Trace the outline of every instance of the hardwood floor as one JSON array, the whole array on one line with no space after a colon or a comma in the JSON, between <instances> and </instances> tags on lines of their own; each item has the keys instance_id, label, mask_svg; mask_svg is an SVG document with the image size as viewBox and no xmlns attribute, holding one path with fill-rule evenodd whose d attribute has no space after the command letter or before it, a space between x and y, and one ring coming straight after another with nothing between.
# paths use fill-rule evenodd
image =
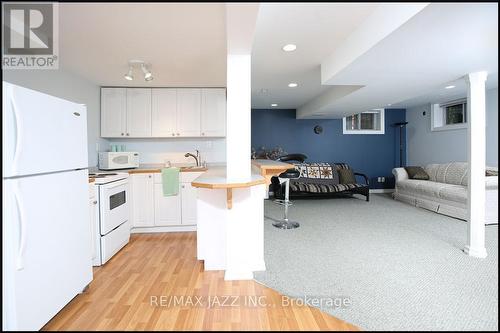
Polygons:
<instances>
[{"instance_id":1,"label":"hardwood floor","mask_svg":"<svg viewBox=\"0 0 500 333\"><path fill-rule=\"evenodd\" d=\"M104 266L95 269L93 281L85 292L77 297L44 326L43 330L359 330L354 326L349 324L311 307L298 305L286 306L282 305L282 295L253 281L225 281L222 271L203 271L203 262L196 260L196 232L184 233L140 234L132 235L130 243Z\"/></svg>"}]
</instances>

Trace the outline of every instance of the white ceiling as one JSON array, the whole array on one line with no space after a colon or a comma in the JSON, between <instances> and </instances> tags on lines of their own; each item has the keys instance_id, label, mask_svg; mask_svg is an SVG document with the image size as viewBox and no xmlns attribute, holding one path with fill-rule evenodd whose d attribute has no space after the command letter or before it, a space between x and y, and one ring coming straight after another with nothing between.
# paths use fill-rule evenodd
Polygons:
<instances>
[{"instance_id":1,"label":"white ceiling","mask_svg":"<svg viewBox=\"0 0 500 333\"><path fill-rule=\"evenodd\" d=\"M226 55L225 4L209 3L89 3L84 4L60 3L60 52L61 68L74 72L100 85L135 86L226 86ZM142 60L152 64L153 81L145 82L136 69L134 81L124 80L124 74L128 71L127 62L132 59Z\"/></svg>"},{"instance_id":2,"label":"white ceiling","mask_svg":"<svg viewBox=\"0 0 500 333\"><path fill-rule=\"evenodd\" d=\"M376 8L377 4L321 3L263 3L260 8L252 53L252 108L269 108L271 103L279 103L279 109L296 108L330 87L320 85L320 62L331 53ZM281 47L290 43L296 44L298 48L293 52L284 52ZM299 87L291 89L286 86L291 82L299 82ZM267 93L261 93L261 89L267 89Z\"/></svg>"},{"instance_id":3,"label":"white ceiling","mask_svg":"<svg viewBox=\"0 0 500 333\"><path fill-rule=\"evenodd\" d=\"M280 108L298 108L298 118L336 118L373 108L384 107L388 105L405 107L429 102L437 96L462 94L465 90L465 85L457 84L457 90L442 92L443 87L472 71L485 70L492 74L487 84L488 88L497 87L498 57L498 4L437 3L428 5L364 53L354 59L328 80L329 85L321 85L321 64L326 56L342 47L346 37L336 38L336 28L333 24L328 28L322 23L322 34L314 34L309 25L319 11L330 24L337 10L349 5L335 4L324 4L330 11L308 5L310 11L304 10L304 20L297 19L300 15L292 8L264 6L259 17L254 50L252 107L257 108L270 108L270 103L278 103ZM328 100L325 96L340 85L354 85L362 87L342 97ZM354 25L343 31L346 35L374 14L372 6L372 15L369 9L352 20ZM283 44L289 42L297 44L297 51L287 54L280 49ZM290 81L299 82L299 88L291 89L285 86ZM261 88L268 88L268 94L259 93ZM293 34L287 34L293 24Z\"/></svg>"}]
</instances>

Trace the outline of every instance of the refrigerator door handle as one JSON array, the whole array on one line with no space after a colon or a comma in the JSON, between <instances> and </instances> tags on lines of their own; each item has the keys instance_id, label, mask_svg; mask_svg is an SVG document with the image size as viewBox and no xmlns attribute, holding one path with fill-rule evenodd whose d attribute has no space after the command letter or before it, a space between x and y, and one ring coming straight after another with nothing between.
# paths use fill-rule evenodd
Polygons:
<instances>
[{"instance_id":1,"label":"refrigerator door handle","mask_svg":"<svg viewBox=\"0 0 500 333\"><path fill-rule=\"evenodd\" d=\"M24 216L24 211L22 201L20 197L18 185L14 182L13 191L14 195L18 212L19 229L20 237L19 245L16 262L16 270L20 270L24 269L24 255L26 244L26 222Z\"/></svg>"},{"instance_id":2,"label":"refrigerator door handle","mask_svg":"<svg viewBox=\"0 0 500 333\"><path fill-rule=\"evenodd\" d=\"M17 174L17 169L19 156L22 145L21 139L22 129L22 123L20 115L19 116L13 96L12 95L10 100L14 116L15 127L15 132L14 136L15 140L15 148L13 160L12 167L13 174Z\"/></svg>"}]
</instances>

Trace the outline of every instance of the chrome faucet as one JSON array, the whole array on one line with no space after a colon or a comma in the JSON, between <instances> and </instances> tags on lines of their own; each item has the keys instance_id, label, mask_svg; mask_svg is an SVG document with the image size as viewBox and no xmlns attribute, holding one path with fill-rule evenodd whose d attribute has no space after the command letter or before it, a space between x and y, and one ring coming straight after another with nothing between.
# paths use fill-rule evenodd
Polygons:
<instances>
[{"instance_id":1,"label":"chrome faucet","mask_svg":"<svg viewBox=\"0 0 500 333\"><path fill-rule=\"evenodd\" d=\"M196 165L198 168L199 164L199 152L198 150L194 150L196 151L196 155L195 155L191 153L187 153L183 156L187 157L191 157L190 156L194 158L196 162Z\"/></svg>"}]
</instances>

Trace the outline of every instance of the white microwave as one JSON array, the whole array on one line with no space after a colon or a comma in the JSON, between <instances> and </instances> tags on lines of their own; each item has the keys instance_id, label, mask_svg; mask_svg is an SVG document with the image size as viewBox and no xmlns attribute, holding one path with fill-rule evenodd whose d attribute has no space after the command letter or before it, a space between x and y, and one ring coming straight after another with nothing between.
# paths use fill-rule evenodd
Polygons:
<instances>
[{"instance_id":1,"label":"white microwave","mask_svg":"<svg viewBox=\"0 0 500 333\"><path fill-rule=\"evenodd\" d=\"M115 170L120 169L139 168L139 154L136 152L99 152L98 168L102 170Z\"/></svg>"}]
</instances>

